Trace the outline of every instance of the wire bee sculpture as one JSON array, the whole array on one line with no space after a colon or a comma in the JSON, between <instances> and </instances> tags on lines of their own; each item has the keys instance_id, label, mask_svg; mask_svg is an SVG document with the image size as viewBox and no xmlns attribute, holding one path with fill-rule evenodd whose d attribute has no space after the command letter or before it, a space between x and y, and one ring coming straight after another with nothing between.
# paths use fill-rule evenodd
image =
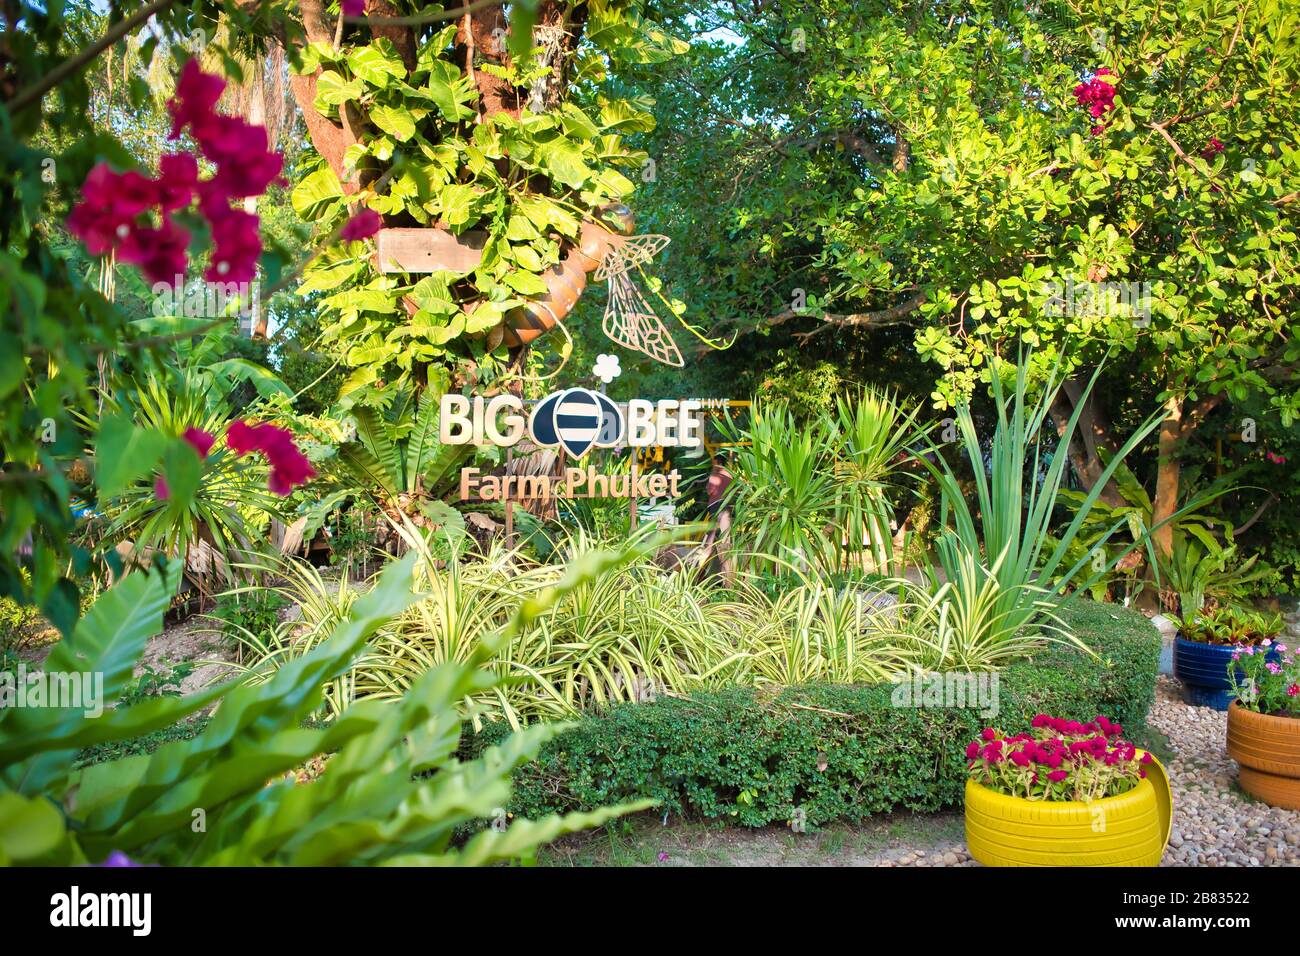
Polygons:
<instances>
[{"instance_id":1,"label":"wire bee sculpture","mask_svg":"<svg viewBox=\"0 0 1300 956\"><path fill-rule=\"evenodd\" d=\"M569 253L542 276L548 290L544 295L526 300L503 324L503 340L510 348L528 344L559 324L569 315L588 282L588 274L607 282L609 294L601 329L615 343L671 366L684 367L682 354L663 320L655 313L631 278L632 269L644 273L641 269L669 244L669 237L653 234L633 235L633 214L625 204L612 203L599 210L596 217L583 222L577 241ZM710 348L728 348L730 343L718 343L683 321L683 326Z\"/></svg>"},{"instance_id":2,"label":"wire bee sculpture","mask_svg":"<svg viewBox=\"0 0 1300 956\"><path fill-rule=\"evenodd\" d=\"M613 241L594 276L597 281L605 280L608 285L608 301L602 323L603 332L615 343L671 366L682 367L684 363L679 349L663 322L650 306L632 281L630 270L648 262L670 242L669 238L661 235L648 234L628 237Z\"/></svg>"}]
</instances>

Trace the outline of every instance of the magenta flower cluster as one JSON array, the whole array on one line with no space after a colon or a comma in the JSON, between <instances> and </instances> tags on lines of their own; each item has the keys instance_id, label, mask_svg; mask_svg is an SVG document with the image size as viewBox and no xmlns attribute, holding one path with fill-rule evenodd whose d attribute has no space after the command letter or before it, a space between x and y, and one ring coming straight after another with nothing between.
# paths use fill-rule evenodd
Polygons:
<instances>
[{"instance_id":1,"label":"magenta flower cluster","mask_svg":"<svg viewBox=\"0 0 1300 956\"><path fill-rule=\"evenodd\" d=\"M1078 105L1086 107L1093 120L1101 120L1114 109L1115 85L1119 80L1107 67L1097 69L1092 79L1079 83L1072 91ZM1098 135L1105 130L1105 123L1099 123L1091 128L1092 135Z\"/></svg>"},{"instance_id":2,"label":"magenta flower cluster","mask_svg":"<svg viewBox=\"0 0 1300 956\"><path fill-rule=\"evenodd\" d=\"M226 444L237 457L253 452L260 452L271 466L269 488L275 494L286 496L297 486L306 482L316 475L315 470L295 443L293 434L287 430L268 423L250 424L242 420L236 420L226 429ZM215 437L200 428L190 427L180 437L192 447L201 460L206 460L215 442ZM157 500L167 500L171 495L165 477L160 475L155 478L154 490Z\"/></svg>"},{"instance_id":3,"label":"magenta flower cluster","mask_svg":"<svg viewBox=\"0 0 1300 956\"><path fill-rule=\"evenodd\" d=\"M1121 738L1122 726L1100 715L1085 723L1039 714L1031 721L1032 732L1009 736L994 728L984 728L980 737L967 745L966 752L971 779L1001 793L1039 800L1088 800L1126 792L1147 775L1145 767L1153 758Z\"/></svg>"},{"instance_id":4,"label":"magenta flower cluster","mask_svg":"<svg viewBox=\"0 0 1300 956\"><path fill-rule=\"evenodd\" d=\"M213 247L206 276L209 281L242 282L253 280L262 250L258 216L230 203L259 195L280 178L284 158L269 148L265 128L215 111L227 83L222 77L204 73L193 59L183 69L169 109L173 120L170 138L175 140L188 129L203 156L215 166L215 175L201 180L197 157L189 153L166 154L161 159L156 180L134 171L116 173L105 163L97 164L82 186L82 199L69 216L68 227L95 256L116 250L119 260L135 264L150 281L172 283L187 270L190 233L173 220L172 214L190 207L195 201L211 232Z\"/></svg>"},{"instance_id":5,"label":"magenta flower cluster","mask_svg":"<svg viewBox=\"0 0 1300 956\"><path fill-rule=\"evenodd\" d=\"M236 420L230 425L226 435L226 443L238 457L254 451L261 453L267 460L271 467L269 483L270 490L277 495L286 496L296 486L304 483L317 474L305 455L298 449L290 432L269 423L250 424L242 420Z\"/></svg>"}]
</instances>

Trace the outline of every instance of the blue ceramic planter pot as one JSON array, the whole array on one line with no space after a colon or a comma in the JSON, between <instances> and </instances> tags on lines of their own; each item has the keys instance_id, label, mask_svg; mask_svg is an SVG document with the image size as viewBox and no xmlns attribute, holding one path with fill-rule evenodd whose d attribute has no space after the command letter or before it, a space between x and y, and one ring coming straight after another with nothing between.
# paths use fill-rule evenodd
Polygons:
<instances>
[{"instance_id":1,"label":"blue ceramic planter pot","mask_svg":"<svg viewBox=\"0 0 1300 956\"><path fill-rule=\"evenodd\" d=\"M1182 684L1184 701L1191 705L1208 707L1226 712L1232 699L1230 695L1231 683L1228 678L1228 668L1235 646L1216 645L1192 641L1178 635L1174 645L1173 658L1174 675ZM1280 658L1276 649L1270 649L1266 659L1276 661Z\"/></svg>"}]
</instances>

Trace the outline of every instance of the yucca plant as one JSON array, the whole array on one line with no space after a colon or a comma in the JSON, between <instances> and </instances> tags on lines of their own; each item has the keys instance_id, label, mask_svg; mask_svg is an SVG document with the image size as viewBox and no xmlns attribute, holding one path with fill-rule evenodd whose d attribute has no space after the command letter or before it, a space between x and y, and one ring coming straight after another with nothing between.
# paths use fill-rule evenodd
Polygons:
<instances>
[{"instance_id":1,"label":"yucca plant","mask_svg":"<svg viewBox=\"0 0 1300 956\"><path fill-rule=\"evenodd\" d=\"M838 396L833 417L827 420L835 448L834 470L840 494L835 523L845 537L846 560L863 547L867 548L874 570L887 574L896 572L893 535L894 503L901 493L900 480L902 465L912 458L910 448L925 438L932 426L918 424L919 405L906 412L896 394L872 388L865 388L853 394Z\"/></svg>"},{"instance_id":2,"label":"yucca plant","mask_svg":"<svg viewBox=\"0 0 1300 956\"><path fill-rule=\"evenodd\" d=\"M966 633L950 635L949 644L964 648L963 655L994 659L1003 657L996 646L1025 639L1078 640L1058 632L1048 610L1090 586L1080 575L1085 567L1096 568L1091 552L1063 567L1066 556L1102 490L1127 454L1159 426L1160 415L1153 415L1137 429L1111 459L1090 492L1084 495L1067 526L1053 536L1049 533L1053 511L1069 460L1065 450L1076 428L1082 400L1060 434L1056 452L1045 462L1041 439L1051 403L1061 385L1054 368L1031 405L1027 378L1028 360L1016 364L1014 390L1008 395L996 367L990 377L997 420L987 454L967 402L955 407L961 449L974 477L973 502L963 492L954 468L935 447L937 463L921 459L939 485L941 496L940 532L934 547L944 585L930 569L932 599L950 605L942 616L946 627L961 627ZM1115 552L1091 577L1100 577L1140 543ZM1091 548L1103 548L1124 521L1120 519L1099 533ZM1100 367L1084 389L1085 397L1096 382Z\"/></svg>"},{"instance_id":3,"label":"yucca plant","mask_svg":"<svg viewBox=\"0 0 1300 956\"><path fill-rule=\"evenodd\" d=\"M584 813L516 821L502 831L489 827L459 846L453 842L458 829L492 816L510 800L510 773L567 726L559 723L532 726L467 763L456 759L461 729L458 700L490 690L497 679L482 665L570 591L638 556L629 551L585 555L552 584L515 607L504 627L485 635L468 661L443 663L424 672L400 699L358 701L323 728L307 729L301 723L321 706L323 685L347 670L372 633L410 604L414 555L388 568L319 645L279 667L265 683L226 683L183 698L161 697L88 717L81 708L7 708L0 712L0 863L61 865L101 861L117 850L143 863L229 865L476 865L529 856L544 841L652 805L648 800ZM72 640L59 642L46 661L46 673L102 673L105 699L115 700L126 687L147 640L157 632L179 575L175 562L166 572L129 574L101 597L78 625ZM218 703L206 728L195 738L166 744L153 752L75 769L77 751L91 745L129 739L165 727ZM316 757L324 760L323 772L304 784L283 776Z\"/></svg>"},{"instance_id":4,"label":"yucca plant","mask_svg":"<svg viewBox=\"0 0 1300 956\"><path fill-rule=\"evenodd\" d=\"M956 575L931 589L903 585L907 598L897 610L896 641L911 641L916 649L915 658L921 671L991 671L1032 653L1045 639L1076 643L1057 615L1057 608L1050 591L1028 582L1012 583L999 579L996 568L982 567L971 552L956 552ZM1026 625L1026 613L1034 615Z\"/></svg>"},{"instance_id":5,"label":"yucca plant","mask_svg":"<svg viewBox=\"0 0 1300 956\"><path fill-rule=\"evenodd\" d=\"M800 422L785 405L754 402L747 428L728 422L723 431L738 448L731 466L735 478L727 491L736 518L732 533L759 566L775 566L763 556L825 573L867 565L880 572L895 570L892 523L903 463L910 458L909 447L922 439L929 429L917 424L919 409L905 410L894 394L868 388L838 398L834 411Z\"/></svg>"},{"instance_id":6,"label":"yucca plant","mask_svg":"<svg viewBox=\"0 0 1300 956\"><path fill-rule=\"evenodd\" d=\"M827 531L834 521L841 499L835 475L835 444L824 418L799 424L786 406L753 402L747 427L742 429L731 423L724 425L724 433L737 447L730 467L734 477L727 490L727 500L734 513L733 534L754 563L764 564L767 555L800 567L835 567L839 548Z\"/></svg>"}]
</instances>

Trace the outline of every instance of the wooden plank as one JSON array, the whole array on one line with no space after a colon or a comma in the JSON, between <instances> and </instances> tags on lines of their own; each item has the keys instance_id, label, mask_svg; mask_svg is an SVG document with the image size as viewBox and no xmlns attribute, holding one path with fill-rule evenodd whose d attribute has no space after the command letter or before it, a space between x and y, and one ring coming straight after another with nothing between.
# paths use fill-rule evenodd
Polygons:
<instances>
[{"instance_id":1,"label":"wooden plank","mask_svg":"<svg viewBox=\"0 0 1300 956\"><path fill-rule=\"evenodd\" d=\"M462 273L471 271L479 265L488 234L483 230L473 230L457 236L445 230L433 228L385 228L378 232L376 252L380 273L431 273L442 270Z\"/></svg>"}]
</instances>

